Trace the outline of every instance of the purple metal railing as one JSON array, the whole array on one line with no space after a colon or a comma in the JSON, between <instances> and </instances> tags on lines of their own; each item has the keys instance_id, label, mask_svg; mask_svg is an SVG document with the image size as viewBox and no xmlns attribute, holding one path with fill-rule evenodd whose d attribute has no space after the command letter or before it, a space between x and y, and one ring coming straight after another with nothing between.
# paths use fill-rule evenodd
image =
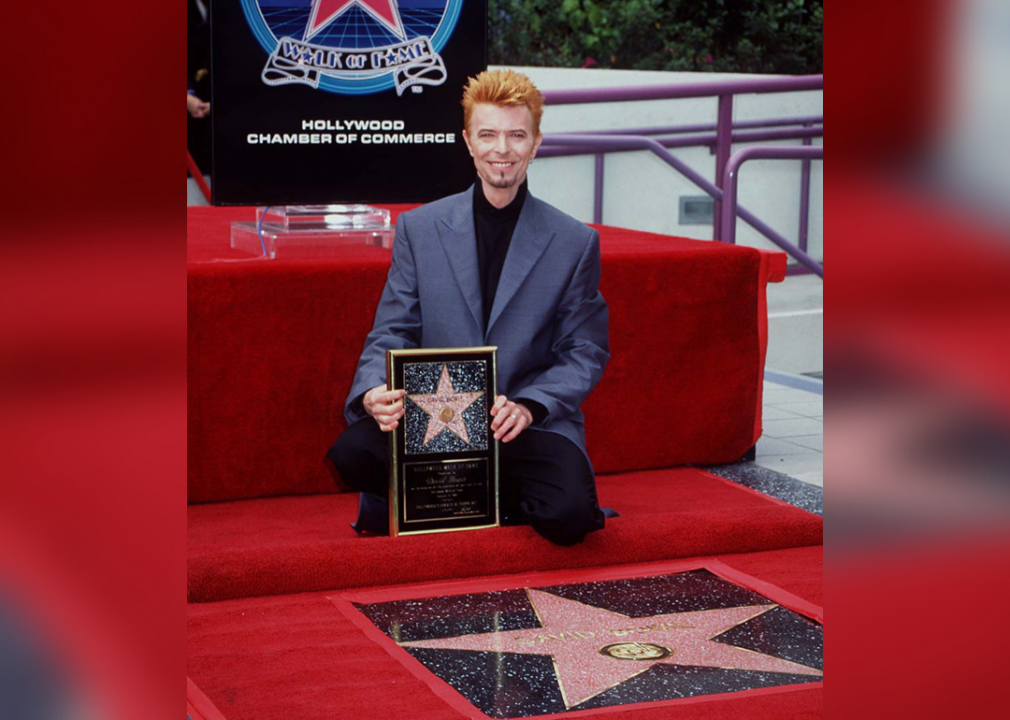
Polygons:
<instances>
[{"instance_id":1,"label":"purple metal railing","mask_svg":"<svg viewBox=\"0 0 1010 720\"><path fill-rule=\"evenodd\" d=\"M723 226L722 241L731 244L735 243L736 225L735 221L738 210L737 195L740 167L745 162L756 159L790 159L808 162L814 159L823 159L823 147L797 147L755 146L738 150L730 158L725 169L723 180L723 194L722 217ZM800 248L781 237L767 236L776 244L823 279L823 266L807 254L805 250Z\"/></svg>"},{"instance_id":2,"label":"purple metal railing","mask_svg":"<svg viewBox=\"0 0 1010 720\"><path fill-rule=\"evenodd\" d=\"M724 191L674 155L653 138L640 136L624 137L601 137L578 134L556 134L550 136L552 142L558 145L585 146L592 148L603 148L615 145L627 150L649 150L674 168L717 201L723 201ZM780 247L793 246L789 241L749 211L734 202L734 208L737 215ZM817 148L794 148L798 150L821 150ZM791 148L774 148L784 150Z\"/></svg>"},{"instance_id":3,"label":"purple metal railing","mask_svg":"<svg viewBox=\"0 0 1010 720\"><path fill-rule=\"evenodd\" d=\"M716 184L719 185L732 150L732 113L733 95L721 93L718 97L716 140L715 152L716 156L716 165L715 172ZM713 238L721 238L721 199L716 199L713 208Z\"/></svg>"},{"instance_id":4,"label":"purple metal railing","mask_svg":"<svg viewBox=\"0 0 1010 720\"><path fill-rule=\"evenodd\" d=\"M815 137L823 137L823 127L802 127L800 128L733 132L731 136L734 143L746 143L775 141L793 139L808 140ZM605 146L597 147L551 147L550 142L554 134L544 135L545 143L537 154L539 158L571 156L597 153L603 148L605 152L625 152L629 150L615 146L609 149ZM718 136L715 132L702 135L658 136L654 137L664 148L714 146L718 143ZM601 138L609 138L629 135L642 136L649 133L636 133L629 130L625 132L604 134L594 133L578 133Z\"/></svg>"},{"instance_id":5,"label":"purple metal railing","mask_svg":"<svg viewBox=\"0 0 1010 720\"><path fill-rule=\"evenodd\" d=\"M802 162L801 173L800 205L799 228L799 246L805 253L808 249L809 215L809 199L811 176L811 160L805 158ZM810 147L812 144L811 138L803 138L802 145ZM811 125L805 124L806 128Z\"/></svg>"},{"instance_id":6,"label":"purple metal railing","mask_svg":"<svg viewBox=\"0 0 1010 720\"><path fill-rule=\"evenodd\" d=\"M545 91L543 94L547 105L619 102L643 100L670 99L742 94L758 94L815 90L823 89L823 74L791 77L746 79L671 85L641 86Z\"/></svg>"},{"instance_id":7,"label":"purple metal railing","mask_svg":"<svg viewBox=\"0 0 1010 720\"><path fill-rule=\"evenodd\" d=\"M772 140L799 139L809 148L812 137L823 137L823 116L770 119L732 123L733 95L796 92L823 89L823 74L782 78L762 78L669 85L546 91L544 97L547 105L620 102L705 97L718 97L717 123L663 127L638 128L632 131L606 130L575 134L545 135L539 157L592 154L596 156L594 180L594 222L602 223L603 153L649 149L714 198L713 239L721 239L724 231L723 184L732 152L732 142L764 142ZM712 146L716 159L716 183L711 183L669 153L667 147ZM807 159L801 172L800 243L805 257L808 230L810 167ZM792 244L744 208L738 208L738 215L779 246ZM699 132L706 134L653 138L646 135L673 135ZM770 128L778 129L746 132L744 128ZM796 128L782 128L790 125L801 125Z\"/></svg>"},{"instance_id":8,"label":"purple metal railing","mask_svg":"<svg viewBox=\"0 0 1010 720\"><path fill-rule=\"evenodd\" d=\"M594 180L594 210L593 212L594 222L599 223L602 218L602 206L604 179L604 168L605 156L602 152L595 155Z\"/></svg>"},{"instance_id":9,"label":"purple metal railing","mask_svg":"<svg viewBox=\"0 0 1010 720\"><path fill-rule=\"evenodd\" d=\"M584 131L584 134L603 135L621 135L625 134L640 135L661 135L698 132L706 132L715 131L717 127L715 123L704 124L665 126L637 128ZM823 124L823 116L801 116L788 118L773 118L757 120L739 121L733 123L734 129L751 129L800 125L809 127L816 124Z\"/></svg>"}]
</instances>

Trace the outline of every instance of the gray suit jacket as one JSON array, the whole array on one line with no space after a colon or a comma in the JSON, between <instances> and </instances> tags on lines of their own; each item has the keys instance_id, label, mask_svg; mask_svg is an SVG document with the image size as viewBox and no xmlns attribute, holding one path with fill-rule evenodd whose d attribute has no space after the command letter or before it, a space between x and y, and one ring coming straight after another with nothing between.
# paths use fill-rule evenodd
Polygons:
<instances>
[{"instance_id":1,"label":"gray suit jacket","mask_svg":"<svg viewBox=\"0 0 1010 720\"><path fill-rule=\"evenodd\" d=\"M471 189L402 214L397 223L391 265L371 333L367 337L345 408L345 418L349 424L366 417L359 400L368 389L386 383L386 350L420 347L440 348L498 345L498 392L515 401L532 400L542 404L549 414L538 428L570 438L585 454L585 438L580 405L599 381L609 358L608 307L599 290L600 254L598 233L548 204L527 194L504 264L486 331L482 327L482 303Z\"/></svg>"}]
</instances>

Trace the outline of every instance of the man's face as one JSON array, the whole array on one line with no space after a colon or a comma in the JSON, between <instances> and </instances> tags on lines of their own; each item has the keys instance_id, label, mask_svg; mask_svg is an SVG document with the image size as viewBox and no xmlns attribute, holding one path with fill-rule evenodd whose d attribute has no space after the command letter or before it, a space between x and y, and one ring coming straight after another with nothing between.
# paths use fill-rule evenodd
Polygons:
<instances>
[{"instance_id":1,"label":"man's face","mask_svg":"<svg viewBox=\"0 0 1010 720\"><path fill-rule=\"evenodd\" d=\"M502 106L480 103L475 105L469 127L463 131L463 135L475 164L479 176L488 186L504 189L519 186L526 177L527 168L541 143L542 135L533 133L533 122L530 110L524 106Z\"/></svg>"}]
</instances>

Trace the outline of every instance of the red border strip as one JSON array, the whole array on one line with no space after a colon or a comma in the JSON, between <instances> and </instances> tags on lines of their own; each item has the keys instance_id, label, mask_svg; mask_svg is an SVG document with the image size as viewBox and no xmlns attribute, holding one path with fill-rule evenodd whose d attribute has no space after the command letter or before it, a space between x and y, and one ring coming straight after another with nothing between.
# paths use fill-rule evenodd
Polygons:
<instances>
[{"instance_id":1,"label":"red border strip","mask_svg":"<svg viewBox=\"0 0 1010 720\"><path fill-rule=\"evenodd\" d=\"M210 700L188 676L187 679L187 713L192 720L226 720L225 717Z\"/></svg>"},{"instance_id":2,"label":"red border strip","mask_svg":"<svg viewBox=\"0 0 1010 720\"><path fill-rule=\"evenodd\" d=\"M747 491L764 499L783 506L794 508L815 516L822 517L816 514L783 500L720 476L710 472L700 467L695 467L695 469L711 477L721 481L733 487Z\"/></svg>"},{"instance_id":3,"label":"red border strip","mask_svg":"<svg viewBox=\"0 0 1010 720\"><path fill-rule=\"evenodd\" d=\"M187 163L189 171L192 176L197 183L208 204L212 204L210 189L205 180L203 175L189 151L187 149Z\"/></svg>"},{"instance_id":4,"label":"red border strip","mask_svg":"<svg viewBox=\"0 0 1010 720\"><path fill-rule=\"evenodd\" d=\"M724 579L761 594L780 605L823 624L823 608L778 587L737 570L716 559L695 559L600 568L593 570L572 570L541 572L417 585L401 585L360 592L351 591L327 598L356 626L369 638L385 650L455 710L472 720L488 720L488 717L445 681L435 675L378 628L351 603L364 604L477 592L496 591L546 585L625 579L692 570L705 569ZM629 704L545 715L529 716L529 720L536 718L579 717L609 712L625 712L630 710L722 700L776 693L793 692L824 687L822 682L790 685L659 701Z\"/></svg>"},{"instance_id":5,"label":"red border strip","mask_svg":"<svg viewBox=\"0 0 1010 720\"><path fill-rule=\"evenodd\" d=\"M798 596L788 592L768 582L760 580L729 566L717 559L707 560L706 569L722 578L774 600L777 604L807 617L823 625L823 608Z\"/></svg>"}]
</instances>

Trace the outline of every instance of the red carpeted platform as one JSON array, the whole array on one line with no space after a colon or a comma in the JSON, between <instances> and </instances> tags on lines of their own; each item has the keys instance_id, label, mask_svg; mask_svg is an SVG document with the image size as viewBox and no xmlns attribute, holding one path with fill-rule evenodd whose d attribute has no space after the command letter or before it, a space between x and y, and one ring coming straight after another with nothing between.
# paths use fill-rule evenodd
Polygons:
<instances>
[{"instance_id":1,"label":"red carpeted platform","mask_svg":"<svg viewBox=\"0 0 1010 720\"><path fill-rule=\"evenodd\" d=\"M592 534L585 541L572 549L553 546L526 526L398 538L357 536L348 525L356 516L357 500L354 494L342 493L193 505L189 506L188 598L195 602L385 584L461 578L477 575L592 566L821 544L822 518L691 467L603 476L597 480L602 505L616 508L623 516L609 520L605 531Z\"/></svg>"},{"instance_id":2,"label":"red carpeted platform","mask_svg":"<svg viewBox=\"0 0 1010 720\"><path fill-rule=\"evenodd\" d=\"M343 429L342 406L388 270L389 251L367 246L349 247L332 259L258 261L229 247L229 222L252 219L252 209L189 208L189 459L189 502L200 502L333 491L333 481L321 462L325 451ZM601 226L602 290L610 306L611 361L602 380L585 405L588 448L599 473L735 460L756 442L760 429L759 407L765 330L763 304L765 283L784 277L785 255ZM633 412L630 404L650 400L650 412ZM662 432L656 433L655 412L662 416Z\"/></svg>"},{"instance_id":3,"label":"red carpeted platform","mask_svg":"<svg viewBox=\"0 0 1010 720\"><path fill-rule=\"evenodd\" d=\"M302 720L341 717L388 717L418 720L455 719L463 716L425 683L335 607L328 592L191 604L188 618L189 676L202 693L192 693L196 712L212 720L218 712L229 720L258 720L275 717L296 717ZM667 704L607 708L602 712L644 720L673 717L736 720L746 718L812 718L822 716L822 688L818 685L699 697ZM762 583L757 589L771 597L782 590L806 604L821 605L821 547L806 547L742 555L722 555L715 559L732 570L749 575Z\"/></svg>"},{"instance_id":4,"label":"red carpeted platform","mask_svg":"<svg viewBox=\"0 0 1010 720\"><path fill-rule=\"evenodd\" d=\"M586 404L588 448L599 473L600 502L622 513L574 549L554 547L527 527L397 538L357 537L350 529L357 497L339 492L321 459L343 428L342 405L386 275L389 251L367 246L345 248L336 258L262 261L228 247L229 224L254 216L251 209L189 208L189 470L188 485L189 713L195 719L383 717L434 719L461 715L338 612L326 594L402 583L462 581L478 576L594 568L708 556L819 605L821 518L696 469L672 466L737 460L760 436L760 392L766 341L764 285L784 278L784 254L601 227L602 290L610 305L612 360L601 383ZM688 699L676 705L677 716L719 718L820 716L820 684ZM644 718L669 717L671 707L627 706L609 711Z\"/></svg>"}]
</instances>

